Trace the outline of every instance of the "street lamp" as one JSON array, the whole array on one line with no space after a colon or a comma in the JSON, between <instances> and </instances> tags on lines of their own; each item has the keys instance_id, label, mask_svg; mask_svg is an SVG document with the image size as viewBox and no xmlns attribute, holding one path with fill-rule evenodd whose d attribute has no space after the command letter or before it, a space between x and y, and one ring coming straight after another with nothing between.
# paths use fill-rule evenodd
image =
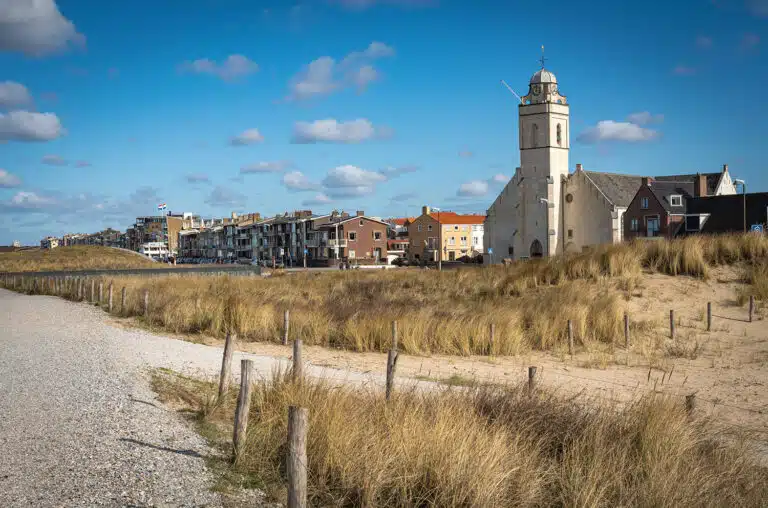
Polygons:
<instances>
[{"instance_id":1,"label":"street lamp","mask_svg":"<svg viewBox=\"0 0 768 508\"><path fill-rule=\"evenodd\" d=\"M442 269L442 224L440 221L440 213L441 209L433 206L432 210L437 211L438 233L438 242L437 249L438 255L438 270L441 271Z\"/></svg>"},{"instance_id":2,"label":"street lamp","mask_svg":"<svg viewBox=\"0 0 768 508\"><path fill-rule=\"evenodd\" d=\"M546 220L546 230L547 252L547 257L551 256L550 255L550 247L549 216L550 201L546 198L540 198L540 203L543 204L547 207Z\"/></svg>"},{"instance_id":3,"label":"street lamp","mask_svg":"<svg viewBox=\"0 0 768 508\"><path fill-rule=\"evenodd\" d=\"M738 179L733 179L734 184L739 184L742 186L743 204L743 229L746 234L747 231L746 207L746 184L744 180Z\"/></svg>"}]
</instances>

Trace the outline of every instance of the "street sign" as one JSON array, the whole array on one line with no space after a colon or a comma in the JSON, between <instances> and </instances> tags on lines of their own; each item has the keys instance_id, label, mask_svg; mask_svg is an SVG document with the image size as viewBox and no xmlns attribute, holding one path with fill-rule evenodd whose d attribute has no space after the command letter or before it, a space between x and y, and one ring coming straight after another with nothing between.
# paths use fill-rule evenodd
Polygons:
<instances>
[{"instance_id":1,"label":"street sign","mask_svg":"<svg viewBox=\"0 0 768 508\"><path fill-rule=\"evenodd\" d=\"M488 249L488 253L491 254L493 254L493 249L489 247Z\"/></svg>"},{"instance_id":2,"label":"street sign","mask_svg":"<svg viewBox=\"0 0 768 508\"><path fill-rule=\"evenodd\" d=\"M761 224L755 224L751 226L751 232L762 233L763 231L763 225Z\"/></svg>"},{"instance_id":3,"label":"street sign","mask_svg":"<svg viewBox=\"0 0 768 508\"><path fill-rule=\"evenodd\" d=\"M305 256L308 255L308 249L305 248L303 251L303 253Z\"/></svg>"}]
</instances>

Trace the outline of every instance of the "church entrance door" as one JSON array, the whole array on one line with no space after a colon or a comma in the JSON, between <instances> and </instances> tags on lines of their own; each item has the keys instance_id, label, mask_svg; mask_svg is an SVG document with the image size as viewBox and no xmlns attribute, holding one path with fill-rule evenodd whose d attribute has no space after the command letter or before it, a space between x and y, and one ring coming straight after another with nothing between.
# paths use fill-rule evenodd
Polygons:
<instances>
[{"instance_id":1,"label":"church entrance door","mask_svg":"<svg viewBox=\"0 0 768 508\"><path fill-rule=\"evenodd\" d=\"M532 242L530 249L530 256L533 258L539 258L543 257L543 247L540 241L537 239Z\"/></svg>"}]
</instances>

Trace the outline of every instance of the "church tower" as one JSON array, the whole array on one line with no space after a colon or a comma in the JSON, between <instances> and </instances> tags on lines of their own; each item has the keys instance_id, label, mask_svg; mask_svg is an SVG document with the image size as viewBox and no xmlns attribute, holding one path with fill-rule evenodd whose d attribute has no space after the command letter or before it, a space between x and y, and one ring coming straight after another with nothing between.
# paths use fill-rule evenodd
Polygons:
<instances>
[{"instance_id":1,"label":"church tower","mask_svg":"<svg viewBox=\"0 0 768 508\"><path fill-rule=\"evenodd\" d=\"M560 94L555 75L544 68L544 59L542 55L541 68L530 79L528 94L523 97L519 109L519 143L521 155L521 166L519 170L520 211L518 211L520 236L516 243L521 250L520 255L533 257L554 255L563 252L564 238L563 234L562 199L563 181L568 177L569 129L569 107L564 96Z\"/></svg>"}]
</instances>

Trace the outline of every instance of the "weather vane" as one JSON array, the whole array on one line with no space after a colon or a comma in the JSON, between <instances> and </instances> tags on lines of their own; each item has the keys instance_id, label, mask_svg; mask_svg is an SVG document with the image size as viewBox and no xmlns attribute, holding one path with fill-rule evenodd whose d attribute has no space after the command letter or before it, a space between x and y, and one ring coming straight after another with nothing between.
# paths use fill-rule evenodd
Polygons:
<instances>
[{"instance_id":1,"label":"weather vane","mask_svg":"<svg viewBox=\"0 0 768 508\"><path fill-rule=\"evenodd\" d=\"M542 53L540 58L541 68L544 69L545 65L545 61L546 59L544 55L544 45L542 45L541 48Z\"/></svg>"}]
</instances>

